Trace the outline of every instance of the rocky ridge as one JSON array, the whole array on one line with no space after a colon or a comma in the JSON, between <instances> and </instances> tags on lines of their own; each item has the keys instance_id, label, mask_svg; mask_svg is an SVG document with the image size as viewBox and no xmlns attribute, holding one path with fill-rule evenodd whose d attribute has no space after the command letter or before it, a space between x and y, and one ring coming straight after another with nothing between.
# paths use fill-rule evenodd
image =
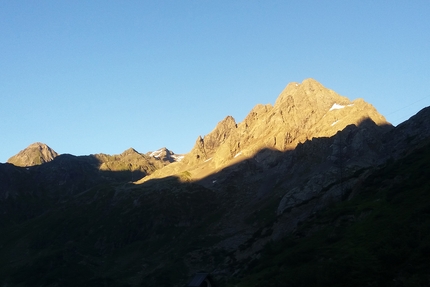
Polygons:
<instances>
[{"instance_id":1,"label":"rocky ridge","mask_svg":"<svg viewBox=\"0 0 430 287\"><path fill-rule=\"evenodd\" d=\"M350 124L358 126L365 121L371 121L387 130L393 126L370 104L361 99L352 101L325 87L313 79L308 79L300 83L291 83L280 93L273 106L269 104L265 105L260 104L256 105L241 123L236 123L233 117L228 116L223 120L208 134L203 137L199 136L193 148L179 164L171 165L157 171L150 177L143 179L143 181L151 179L174 175L184 171L189 171L194 179L198 179L244 159L252 157L263 149L270 149L283 152L294 149L298 145L314 138L331 137ZM277 159L276 158L265 157L264 161L269 162Z\"/></svg>"},{"instance_id":2,"label":"rocky ridge","mask_svg":"<svg viewBox=\"0 0 430 287\"><path fill-rule=\"evenodd\" d=\"M241 156L247 157L252 156L261 149L266 148L282 151L294 149L297 145L313 138L332 136L349 125L358 125L366 119L370 119L378 125L390 125L383 116L379 114L373 106L360 99L353 101L341 96L312 79L308 79L300 83L290 83L279 95L274 105L256 105L242 122L236 125L233 118L228 117L217 125L215 129L201 140L198 141L188 157L196 157L200 162L211 158L215 166L219 166L232 159ZM213 144L215 138L218 144Z\"/></svg>"},{"instance_id":3,"label":"rocky ridge","mask_svg":"<svg viewBox=\"0 0 430 287\"><path fill-rule=\"evenodd\" d=\"M140 153L131 147L122 153L115 155L110 155L102 153L85 156L76 156L68 154L59 155L50 147L42 143L34 143L14 156L5 164L0 164L0 201L9 198L16 198L30 193L36 196L43 196L38 190L41 185L49 197L62 198L66 196L75 195L85 190L100 184L112 184L136 181L173 162L180 161L182 157L165 148L145 154ZM49 161L51 153L56 156Z\"/></svg>"}]
</instances>

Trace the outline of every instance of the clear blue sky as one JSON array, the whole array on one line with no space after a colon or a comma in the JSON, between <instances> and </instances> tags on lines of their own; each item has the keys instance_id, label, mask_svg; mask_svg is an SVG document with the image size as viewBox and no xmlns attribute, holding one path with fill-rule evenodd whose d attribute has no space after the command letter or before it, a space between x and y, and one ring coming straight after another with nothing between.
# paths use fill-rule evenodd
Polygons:
<instances>
[{"instance_id":1,"label":"clear blue sky","mask_svg":"<svg viewBox=\"0 0 430 287\"><path fill-rule=\"evenodd\" d=\"M185 153L191 150L197 137L209 133L224 116L231 115L240 123L256 103L274 103L281 90L290 82L313 78L342 95L351 99L362 98L371 103L395 125L405 120L430 103L430 1L204 1L105 1L36 1L2 0L0 4L0 163L35 141L44 142L58 152L85 155L96 153L118 154L131 146L143 153L165 146L177 153Z\"/></svg>"}]
</instances>

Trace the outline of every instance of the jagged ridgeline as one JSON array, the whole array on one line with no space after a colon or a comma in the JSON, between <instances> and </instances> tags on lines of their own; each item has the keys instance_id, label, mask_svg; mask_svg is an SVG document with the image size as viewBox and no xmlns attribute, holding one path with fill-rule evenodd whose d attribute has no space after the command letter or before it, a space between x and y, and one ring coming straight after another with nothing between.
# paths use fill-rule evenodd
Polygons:
<instances>
[{"instance_id":1,"label":"jagged ridgeline","mask_svg":"<svg viewBox=\"0 0 430 287\"><path fill-rule=\"evenodd\" d=\"M240 124L229 116L219 122L209 134L197 137L195 146L187 155L177 155L165 148L143 154L131 148L118 155L99 154L86 156L59 155L44 144L35 143L0 167L0 284L6 286L186 286L194 273L209 274L208 279L216 286L424 286L429 282L430 203L428 174L430 155L430 108L426 108L404 123L394 127L371 105L359 99L351 101L309 78L301 83L290 83L281 93L273 105L257 105Z\"/></svg>"},{"instance_id":2,"label":"jagged ridgeline","mask_svg":"<svg viewBox=\"0 0 430 287\"><path fill-rule=\"evenodd\" d=\"M290 83L279 95L274 105L256 105L248 115L243 122L237 124L232 116L228 116L217 125L213 131L203 137L199 136L192 150L186 155L181 163L169 166L154 173L151 177L146 177L143 181L153 178L162 177L177 174L186 171L190 172L191 178L200 179L233 163L253 157L264 149L283 152L294 149L298 145L314 138L331 137L341 130L350 125L358 126L362 124L373 123L369 132L384 132L392 127L380 113L370 104L361 99L352 101L323 86L313 79L308 79L300 83ZM267 154L264 156L260 156L259 159L268 163L278 157Z\"/></svg>"},{"instance_id":3,"label":"jagged ridgeline","mask_svg":"<svg viewBox=\"0 0 430 287\"><path fill-rule=\"evenodd\" d=\"M105 174L109 173L119 175L123 180L134 181L138 180L171 163L182 160L183 155L177 155L166 148L162 148L156 151L143 154L138 152L134 149L130 148L118 155L110 155L101 153L87 156L81 156L77 157L67 154L61 156L51 148L45 144L37 142L30 145L16 155L8 159L7 163L22 167L31 167L52 161L59 156L62 158L51 164L56 167L57 162L61 161L63 163L67 162L66 157L73 161L78 160Z\"/></svg>"}]
</instances>

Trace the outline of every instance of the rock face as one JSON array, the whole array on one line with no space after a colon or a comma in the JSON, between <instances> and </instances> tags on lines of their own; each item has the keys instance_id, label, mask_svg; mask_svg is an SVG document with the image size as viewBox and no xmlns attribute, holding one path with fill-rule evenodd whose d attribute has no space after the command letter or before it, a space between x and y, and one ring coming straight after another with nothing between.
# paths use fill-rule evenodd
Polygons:
<instances>
[{"instance_id":1,"label":"rock face","mask_svg":"<svg viewBox=\"0 0 430 287\"><path fill-rule=\"evenodd\" d=\"M325 87L313 79L308 79L300 83L289 83L278 97L274 105L256 105L242 122L237 124L233 117L229 116L217 124L214 130L203 137L199 136L191 152L186 155L181 166L170 166L157 172L154 176L162 177L186 170L190 170L195 178L200 178L210 173L221 169L228 165L253 156L263 149L267 149L284 152L288 150L293 150L299 143L303 143L314 138L330 137L349 125L358 126L365 122L371 122L388 130L393 128L380 113L370 104L361 99L352 101ZM275 155L271 153L272 158L268 158L267 154L262 158L269 162L275 160Z\"/></svg>"},{"instance_id":2,"label":"rock face","mask_svg":"<svg viewBox=\"0 0 430 287\"><path fill-rule=\"evenodd\" d=\"M37 142L30 145L25 149L21 151L13 157L9 158L7 162L15 165L16 166L26 167L38 165L51 161L59 155L55 151L45 144Z\"/></svg>"},{"instance_id":3,"label":"rock face","mask_svg":"<svg viewBox=\"0 0 430 287\"><path fill-rule=\"evenodd\" d=\"M211 158L215 155L218 150L225 146L228 146L226 141L230 140L236 131L237 125L233 117L227 116L224 120L220 121L215 128L215 129L203 138L200 135L197 139L194 147L189 154L188 153L184 161L190 165L194 165ZM231 158L231 153L234 153L234 150L230 150L225 154L226 158Z\"/></svg>"}]
</instances>

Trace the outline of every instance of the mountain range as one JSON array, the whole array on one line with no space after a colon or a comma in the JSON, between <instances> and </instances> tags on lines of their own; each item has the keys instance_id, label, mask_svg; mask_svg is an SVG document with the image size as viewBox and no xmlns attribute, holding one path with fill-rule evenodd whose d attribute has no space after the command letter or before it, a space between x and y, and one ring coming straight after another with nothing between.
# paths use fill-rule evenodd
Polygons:
<instances>
[{"instance_id":1,"label":"mountain range","mask_svg":"<svg viewBox=\"0 0 430 287\"><path fill-rule=\"evenodd\" d=\"M430 204L428 175L430 155L430 108L426 108L395 128L370 104L361 99L351 101L310 78L300 83L290 83L279 95L274 105L256 105L242 122L237 123L231 115L219 122L209 134L197 137L194 147L188 154L178 155L165 148L143 154L131 148L118 155L97 154L85 156L60 155L43 143L34 143L0 166L0 227L4 235L0 242L0 283L4 286L183 286L196 271L209 273L213 284L220 286L300 286L311 285L334 286L428 286L430 263L424 258L430 249ZM395 230L404 237L393 238ZM385 251L384 244L395 249Z\"/></svg>"}]
</instances>

